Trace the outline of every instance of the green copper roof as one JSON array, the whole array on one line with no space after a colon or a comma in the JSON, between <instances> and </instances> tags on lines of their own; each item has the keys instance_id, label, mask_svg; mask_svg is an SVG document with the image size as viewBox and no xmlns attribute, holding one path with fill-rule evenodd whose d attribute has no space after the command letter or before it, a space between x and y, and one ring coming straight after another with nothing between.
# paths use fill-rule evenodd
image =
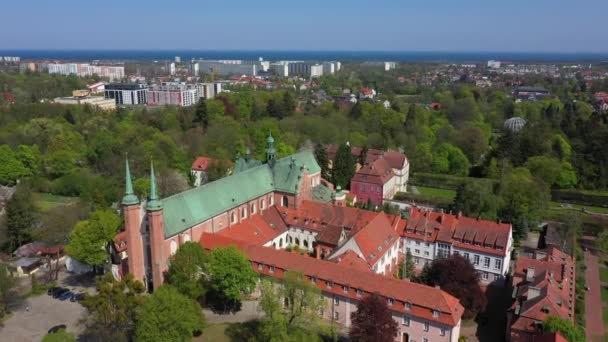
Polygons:
<instances>
[{"instance_id":1,"label":"green copper roof","mask_svg":"<svg viewBox=\"0 0 608 342\"><path fill-rule=\"evenodd\" d=\"M255 167L262 165L262 162L258 160L254 159L249 159L241 157L238 157L236 161L233 171L234 174L239 173L249 169Z\"/></svg>"},{"instance_id":2,"label":"green copper roof","mask_svg":"<svg viewBox=\"0 0 608 342\"><path fill-rule=\"evenodd\" d=\"M329 188L322 184L320 184L312 188L312 194L313 200L320 202L328 203L332 201L333 193Z\"/></svg>"},{"instance_id":3,"label":"green copper roof","mask_svg":"<svg viewBox=\"0 0 608 342\"><path fill-rule=\"evenodd\" d=\"M150 179L151 187L149 199L147 203L146 208L148 210L159 210L163 208L162 201L160 201L157 195L156 188L155 175L154 170L152 162L151 164Z\"/></svg>"},{"instance_id":4,"label":"green copper roof","mask_svg":"<svg viewBox=\"0 0 608 342\"><path fill-rule=\"evenodd\" d=\"M239 172L235 171L232 175L190 190L172 196L162 200L165 229L165 236L170 237L180 233L191 227L239 205L276 190L289 193L296 193L302 171L301 168L304 164L310 173L320 172L320 168L311 151L303 151L277 161L273 170L266 163ZM292 157L296 166L292 166Z\"/></svg>"},{"instance_id":5,"label":"green copper roof","mask_svg":"<svg viewBox=\"0 0 608 342\"><path fill-rule=\"evenodd\" d=\"M134 193L132 183L132 182L128 160L129 159L126 159L125 164L125 194L122 200L122 204L125 205L130 205L137 204L139 203L139 199L137 197Z\"/></svg>"}]
</instances>

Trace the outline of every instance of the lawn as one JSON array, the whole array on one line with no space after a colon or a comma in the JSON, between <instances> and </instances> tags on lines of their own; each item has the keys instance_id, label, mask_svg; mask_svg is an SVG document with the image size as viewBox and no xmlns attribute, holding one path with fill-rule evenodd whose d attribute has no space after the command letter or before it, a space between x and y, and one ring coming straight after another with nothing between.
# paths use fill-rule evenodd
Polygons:
<instances>
[{"instance_id":1,"label":"lawn","mask_svg":"<svg viewBox=\"0 0 608 342\"><path fill-rule=\"evenodd\" d=\"M231 341L229 337L225 335L225 330L231 325L227 323L222 324L213 324L208 326L203 330L203 334L201 336L193 338L193 342L229 342Z\"/></svg>"},{"instance_id":2,"label":"lawn","mask_svg":"<svg viewBox=\"0 0 608 342\"><path fill-rule=\"evenodd\" d=\"M551 208L558 207L565 208L580 209L584 208L589 211L596 213L599 213L608 214L608 208L582 205L566 203L556 202L549 202L549 207Z\"/></svg>"},{"instance_id":3,"label":"lawn","mask_svg":"<svg viewBox=\"0 0 608 342\"><path fill-rule=\"evenodd\" d=\"M604 267L600 267L600 278L602 282L608 282L608 268Z\"/></svg>"},{"instance_id":4,"label":"lawn","mask_svg":"<svg viewBox=\"0 0 608 342\"><path fill-rule=\"evenodd\" d=\"M35 203L39 210L43 211L47 211L61 205L69 205L75 203L78 199L75 197L69 197L53 195L48 193L35 193L34 196Z\"/></svg>"},{"instance_id":5,"label":"lawn","mask_svg":"<svg viewBox=\"0 0 608 342\"><path fill-rule=\"evenodd\" d=\"M432 197L443 198L452 200L456 197L456 192L452 190L448 190L444 189L427 187L417 186L416 187L420 194Z\"/></svg>"},{"instance_id":6,"label":"lawn","mask_svg":"<svg viewBox=\"0 0 608 342\"><path fill-rule=\"evenodd\" d=\"M608 307L604 307L603 310L603 318L605 328L607 325L608 327Z\"/></svg>"},{"instance_id":7,"label":"lawn","mask_svg":"<svg viewBox=\"0 0 608 342\"><path fill-rule=\"evenodd\" d=\"M601 296L602 300L604 303L608 302L608 287L606 286L601 286Z\"/></svg>"}]
</instances>

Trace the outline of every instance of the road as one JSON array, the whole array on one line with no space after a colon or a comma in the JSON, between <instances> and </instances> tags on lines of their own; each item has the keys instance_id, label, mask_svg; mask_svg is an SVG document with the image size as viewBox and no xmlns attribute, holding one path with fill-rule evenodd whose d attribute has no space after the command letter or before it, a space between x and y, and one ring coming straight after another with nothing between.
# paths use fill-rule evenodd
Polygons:
<instances>
[{"instance_id":1,"label":"road","mask_svg":"<svg viewBox=\"0 0 608 342\"><path fill-rule=\"evenodd\" d=\"M599 272L598 257L587 251L585 253L585 263L586 267L585 274L586 283L590 290L586 292L585 301L585 305L586 337L587 341L594 341L598 336L602 336L604 332L602 311L601 286Z\"/></svg>"}]
</instances>

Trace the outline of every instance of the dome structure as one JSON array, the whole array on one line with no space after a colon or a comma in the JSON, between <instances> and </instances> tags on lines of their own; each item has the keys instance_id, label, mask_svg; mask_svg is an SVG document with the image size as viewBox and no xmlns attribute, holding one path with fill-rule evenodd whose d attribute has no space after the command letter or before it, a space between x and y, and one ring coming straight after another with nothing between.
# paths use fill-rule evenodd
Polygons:
<instances>
[{"instance_id":1,"label":"dome structure","mask_svg":"<svg viewBox=\"0 0 608 342\"><path fill-rule=\"evenodd\" d=\"M526 122L526 120L520 117L513 117L506 120L503 125L504 128L512 132L518 132L525 126Z\"/></svg>"}]
</instances>

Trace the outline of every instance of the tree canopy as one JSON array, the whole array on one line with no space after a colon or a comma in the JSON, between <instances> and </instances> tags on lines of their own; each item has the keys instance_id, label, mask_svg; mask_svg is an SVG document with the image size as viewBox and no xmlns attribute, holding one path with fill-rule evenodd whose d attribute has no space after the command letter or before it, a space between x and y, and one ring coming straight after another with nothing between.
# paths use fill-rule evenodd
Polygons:
<instances>
[{"instance_id":1,"label":"tree canopy","mask_svg":"<svg viewBox=\"0 0 608 342\"><path fill-rule=\"evenodd\" d=\"M369 294L358 302L356 311L351 313L351 327L349 332L349 336L353 341L364 342L387 341L393 341L397 337L398 331L398 324L393 318L387 304L386 299L376 294Z\"/></svg>"},{"instance_id":2,"label":"tree canopy","mask_svg":"<svg viewBox=\"0 0 608 342\"><path fill-rule=\"evenodd\" d=\"M91 265L99 265L105 262L108 257L108 253L106 249L107 244L113 239L119 228L121 223L120 217L110 210L97 210L91 214L88 220L78 222L69 236L69 242L66 248L66 252L74 258L84 263Z\"/></svg>"},{"instance_id":3,"label":"tree canopy","mask_svg":"<svg viewBox=\"0 0 608 342\"><path fill-rule=\"evenodd\" d=\"M207 268L211 279L209 284L212 289L229 301L240 301L242 295L250 293L254 288L258 278L257 274L244 254L233 246L222 248L215 248L209 255L209 260Z\"/></svg>"},{"instance_id":4,"label":"tree canopy","mask_svg":"<svg viewBox=\"0 0 608 342\"><path fill-rule=\"evenodd\" d=\"M553 333L560 333L567 341L572 342L582 342L586 341L585 332L579 327L574 325L572 321L555 316L550 315L543 322L543 327L545 331Z\"/></svg>"},{"instance_id":5,"label":"tree canopy","mask_svg":"<svg viewBox=\"0 0 608 342\"><path fill-rule=\"evenodd\" d=\"M156 289L152 295L137 309L137 319L135 335L136 341L147 342L156 342L191 341L193 334L197 331L202 331L205 323L204 317L198 303L182 294L175 288L169 285L165 285Z\"/></svg>"},{"instance_id":6,"label":"tree canopy","mask_svg":"<svg viewBox=\"0 0 608 342\"><path fill-rule=\"evenodd\" d=\"M204 274L208 257L201 245L194 242L186 242L180 246L175 255L171 257L167 280L177 290L184 295L192 299L197 299L205 293L205 278Z\"/></svg>"}]
</instances>

